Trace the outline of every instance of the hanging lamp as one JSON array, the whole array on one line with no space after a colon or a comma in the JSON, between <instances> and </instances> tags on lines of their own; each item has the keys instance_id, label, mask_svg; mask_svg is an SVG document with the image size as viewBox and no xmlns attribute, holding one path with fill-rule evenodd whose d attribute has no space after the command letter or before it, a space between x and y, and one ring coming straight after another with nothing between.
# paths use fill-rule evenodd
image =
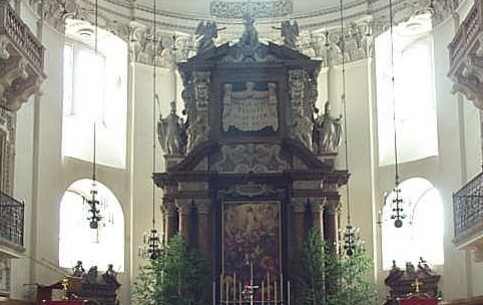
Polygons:
<instances>
[{"instance_id":1,"label":"hanging lamp","mask_svg":"<svg viewBox=\"0 0 483 305\"><path fill-rule=\"evenodd\" d=\"M155 199L156 187L153 179L152 186L152 224L150 233L144 236L143 243L139 254L142 258L154 260L158 258L161 254L161 245L159 236L156 227L155 208L156 210ZM156 36L156 0L153 0L153 45L154 45L152 65L153 69L153 98L152 109L153 137L152 141L153 145L152 156L152 171L155 172L156 158L156 101L157 97L156 90L156 64L155 60L157 43Z\"/></svg>"},{"instance_id":2,"label":"hanging lamp","mask_svg":"<svg viewBox=\"0 0 483 305\"><path fill-rule=\"evenodd\" d=\"M390 42L391 46L390 50L391 66L391 78L392 92L393 114L394 140L394 149L395 171L395 186L393 190L394 195L391 218L394 220L394 226L397 228L401 228L403 224L403 219L406 217L403 213L403 200L401 194L400 183L398 158L397 143L397 124L396 107L395 84L394 50L393 8L392 0L389 0L389 10L390 32Z\"/></svg>"},{"instance_id":3,"label":"hanging lamp","mask_svg":"<svg viewBox=\"0 0 483 305\"><path fill-rule=\"evenodd\" d=\"M344 117L344 135L345 157L345 164L347 171L349 168L348 135L347 120L346 89L345 50L344 25L344 18L343 1L340 0L340 12L341 30L340 45L342 56L342 92L341 99L343 107ZM342 233L343 245L343 249L345 254L350 257L354 255L359 248L360 242L359 229L352 226L351 221L351 214L350 193L349 180L346 185L347 214L347 223Z\"/></svg>"}]
</instances>

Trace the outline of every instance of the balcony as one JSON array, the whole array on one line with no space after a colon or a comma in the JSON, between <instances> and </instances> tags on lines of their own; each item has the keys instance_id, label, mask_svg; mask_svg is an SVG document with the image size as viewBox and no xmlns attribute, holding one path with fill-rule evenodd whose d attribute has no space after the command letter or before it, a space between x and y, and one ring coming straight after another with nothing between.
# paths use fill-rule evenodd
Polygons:
<instances>
[{"instance_id":1,"label":"balcony","mask_svg":"<svg viewBox=\"0 0 483 305\"><path fill-rule=\"evenodd\" d=\"M473 101L476 107L483 110L483 30L483 1L476 1L464 21L460 25L454 37L448 47L449 49L450 70L448 76L453 80L453 92L461 92L469 100Z\"/></svg>"},{"instance_id":2,"label":"balcony","mask_svg":"<svg viewBox=\"0 0 483 305\"><path fill-rule=\"evenodd\" d=\"M6 257L19 257L24 250L23 244L24 234L24 204L7 195L0 191L0 259Z\"/></svg>"},{"instance_id":3,"label":"balcony","mask_svg":"<svg viewBox=\"0 0 483 305\"><path fill-rule=\"evenodd\" d=\"M30 96L39 91L40 85L45 78L44 71L44 48L27 26L12 8L7 0L0 0L0 107L4 108L10 111L16 111L27 101Z\"/></svg>"},{"instance_id":4,"label":"balcony","mask_svg":"<svg viewBox=\"0 0 483 305\"><path fill-rule=\"evenodd\" d=\"M475 262L483 262L483 173L481 173L470 181L453 195L454 230L454 235L453 242L458 249L463 250L473 250Z\"/></svg>"}]
</instances>

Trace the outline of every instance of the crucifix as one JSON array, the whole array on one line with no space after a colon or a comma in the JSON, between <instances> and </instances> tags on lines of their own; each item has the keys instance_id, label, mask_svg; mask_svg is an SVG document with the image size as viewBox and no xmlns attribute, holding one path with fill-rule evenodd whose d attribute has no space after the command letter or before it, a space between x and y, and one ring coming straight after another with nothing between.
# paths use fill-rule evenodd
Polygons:
<instances>
[{"instance_id":1,"label":"crucifix","mask_svg":"<svg viewBox=\"0 0 483 305\"><path fill-rule=\"evenodd\" d=\"M246 283L242 292L243 297L250 302L250 305L253 305L254 303L254 293L255 289L257 289L260 287L258 285L254 285L253 278L253 264L254 263L250 262L250 277L249 282Z\"/></svg>"},{"instance_id":2,"label":"crucifix","mask_svg":"<svg viewBox=\"0 0 483 305\"><path fill-rule=\"evenodd\" d=\"M64 277L61 282L62 292L62 298L63 300L67 300L69 299L68 295L69 281L67 277Z\"/></svg>"},{"instance_id":3,"label":"crucifix","mask_svg":"<svg viewBox=\"0 0 483 305\"><path fill-rule=\"evenodd\" d=\"M415 287L415 293L419 293L420 292L420 288L423 284L423 282L421 282L416 276L414 283L410 285L413 287Z\"/></svg>"}]
</instances>

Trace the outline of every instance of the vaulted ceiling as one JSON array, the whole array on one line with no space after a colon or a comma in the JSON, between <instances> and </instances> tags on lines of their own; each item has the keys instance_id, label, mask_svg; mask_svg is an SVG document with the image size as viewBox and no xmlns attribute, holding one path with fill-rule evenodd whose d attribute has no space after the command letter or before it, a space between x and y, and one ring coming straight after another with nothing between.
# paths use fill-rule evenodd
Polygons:
<instances>
[{"instance_id":1,"label":"vaulted ceiling","mask_svg":"<svg viewBox=\"0 0 483 305\"><path fill-rule=\"evenodd\" d=\"M268 8L272 3L274 7L281 7L286 5L292 7L290 14L302 14L310 12L336 10L340 7L340 0L258 0L254 1L246 0L219 0L215 1L211 0L181 0L177 1L167 0L157 0L157 6L162 10L169 12L178 14L199 15L210 15L210 6L214 7L218 6L228 9L237 5L246 6L250 5L255 8L263 7ZM137 3L146 5L147 6L153 6L153 0L138 0ZM359 2L360 3L368 2L366 1L350 0L343 3L344 6L349 6Z\"/></svg>"},{"instance_id":2,"label":"vaulted ceiling","mask_svg":"<svg viewBox=\"0 0 483 305\"><path fill-rule=\"evenodd\" d=\"M193 31L201 20L216 20L220 26L241 24L243 14L248 11L256 19L259 26L265 24L270 27L284 20L297 20L301 29L314 30L322 30L339 26L341 17L341 6L343 10L343 17L347 24L356 23L363 19L371 18L376 23L387 24L389 13L389 0L236 0L97 0L101 13L107 19L114 20L119 24L125 24L133 21L145 24L152 24L154 1L156 1L157 22L163 28L170 28L174 31L187 32ZM441 11L455 9L452 7L448 8L447 1L439 0L413 0L407 1L393 0L394 14L394 21L406 20L411 16L426 10L431 7ZM88 13L92 13L95 0L64 0L67 2L74 1ZM84 18L88 20L93 18Z\"/></svg>"},{"instance_id":3,"label":"vaulted ceiling","mask_svg":"<svg viewBox=\"0 0 483 305\"><path fill-rule=\"evenodd\" d=\"M341 28L346 38L346 46L353 45L355 49L368 49L364 52L370 52L371 39L389 27L390 0L65 0L64 11L76 7L67 18L75 21L68 23L67 33L78 36L86 32L85 20L94 25L95 4L98 3L99 19L98 25L118 35L139 49L139 44L145 43L152 33L153 24L156 24L156 33L163 49L174 48L179 51L196 49L196 41L200 36L195 34L198 25L207 20L217 22L218 29L222 29L215 44L237 41L244 29L243 17L248 11L255 19L259 38L263 41L269 40L279 44L282 39L280 29L281 22L288 20L297 21L300 34L297 47L303 53L313 57L324 57L325 45L339 42ZM436 24L451 15L460 1L432 0L392 0L393 16L396 23L404 21L410 29L407 33L412 35L428 28L425 24ZM175 57L184 58L189 55L184 54Z\"/></svg>"}]
</instances>

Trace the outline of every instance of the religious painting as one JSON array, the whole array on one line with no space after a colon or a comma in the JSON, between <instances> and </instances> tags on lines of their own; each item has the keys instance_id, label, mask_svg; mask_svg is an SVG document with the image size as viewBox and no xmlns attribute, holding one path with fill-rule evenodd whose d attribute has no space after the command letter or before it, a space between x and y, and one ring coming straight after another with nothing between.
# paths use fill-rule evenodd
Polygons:
<instances>
[{"instance_id":1,"label":"religious painting","mask_svg":"<svg viewBox=\"0 0 483 305\"><path fill-rule=\"evenodd\" d=\"M222 213L222 275L226 286L221 289L227 294L222 299L238 299L237 295L242 285L250 284L259 287L259 292L263 292L262 298L269 299L280 298L280 291L283 280L281 269L281 228L280 201L244 201L240 202L224 202Z\"/></svg>"}]
</instances>

